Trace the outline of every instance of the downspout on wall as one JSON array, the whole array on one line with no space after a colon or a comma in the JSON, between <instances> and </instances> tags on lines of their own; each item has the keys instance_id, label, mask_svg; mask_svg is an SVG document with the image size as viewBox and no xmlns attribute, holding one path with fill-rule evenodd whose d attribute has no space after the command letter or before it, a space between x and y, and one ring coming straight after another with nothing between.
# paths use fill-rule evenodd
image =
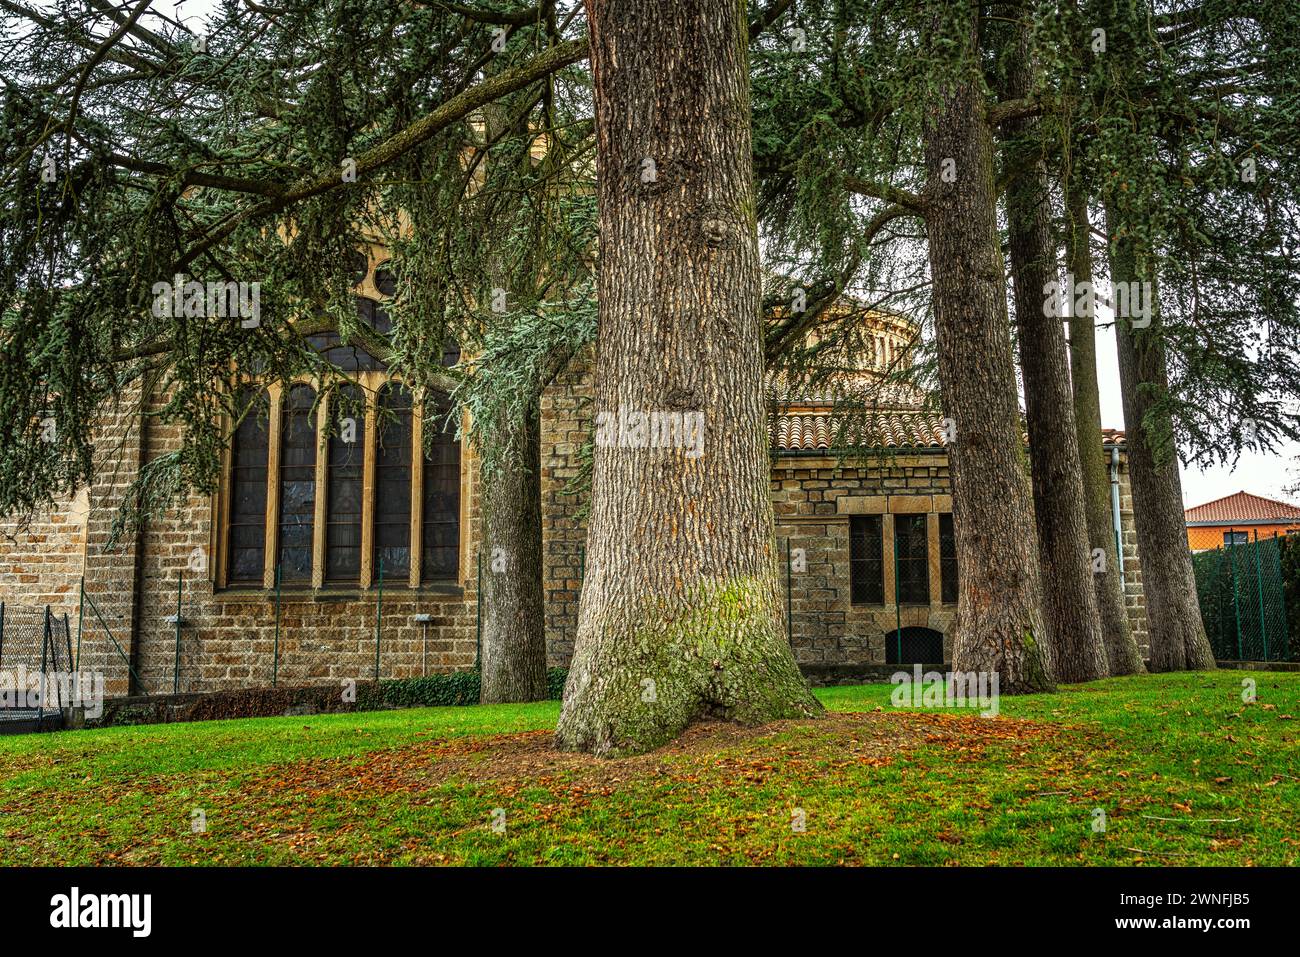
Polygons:
<instances>
[{"instance_id":1,"label":"downspout on wall","mask_svg":"<svg viewBox=\"0 0 1300 957\"><path fill-rule=\"evenodd\" d=\"M1124 558L1122 540L1122 530L1120 512L1119 468L1119 450L1117 446L1112 446L1111 450L1110 471L1112 516L1114 533L1116 542L1118 568L1122 576L1124 572Z\"/></svg>"}]
</instances>

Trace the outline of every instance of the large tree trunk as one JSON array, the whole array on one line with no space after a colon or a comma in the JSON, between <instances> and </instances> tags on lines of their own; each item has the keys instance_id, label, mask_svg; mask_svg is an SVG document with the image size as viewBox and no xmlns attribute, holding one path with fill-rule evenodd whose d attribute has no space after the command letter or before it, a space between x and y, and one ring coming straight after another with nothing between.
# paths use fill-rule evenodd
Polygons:
<instances>
[{"instance_id":1,"label":"large tree trunk","mask_svg":"<svg viewBox=\"0 0 1300 957\"><path fill-rule=\"evenodd\" d=\"M496 424L494 431L503 437L509 429L511 448L517 450L497 470L482 475L482 567L480 672L482 704L544 700L547 693L542 554L542 528L540 484L540 414L535 402L524 420Z\"/></svg>"},{"instance_id":2,"label":"large tree trunk","mask_svg":"<svg viewBox=\"0 0 1300 957\"><path fill-rule=\"evenodd\" d=\"M1125 607L1124 585L1118 562L1118 543L1113 531L1108 470L1100 437L1101 419L1093 310L1070 309L1069 330L1074 419L1082 473L1090 551L1101 550L1105 556L1105 572L1095 576L1095 590L1111 675L1127 675L1146 671ZM1067 226L1066 240L1068 273L1081 288L1092 289L1093 270L1087 202L1084 193L1068 178L1066 184Z\"/></svg>"},{"instance_id":3,"label":"large tree trunk","mask_svg":"<svg viewBox=\"0 0 1300 957\"><path fill-rule=\"evenodd\" d=\"M769 485L756 222L753 190L745 7L725 0L587 0L596 119L600 215L599 332L595 377L597 427L587 557L575 649L557 732L560 747L608 755L642 752L668 741L700 719L719 718L749 723L820 714L822 709L802 678L784 634ZM703 413L701 454L675 448L644 448L640 429L601 435L602 421L626 413Z\"/></svg>"},{"instance_id":4,"label":"large tree trunk","mask_svg":"<svg viewBox=\"0 0 1300 957\"><path fill-rule=\"evenodd\" d=\"M1117 282L1149 282L1150 326L1134 329L1130 317L1116 316L1116 338L1128 441L1130 476L1150 640L1151 671L1198 670L1214 669L1215 660L1203 627L1187 538L1172 418L1155 406L1168 389L1167 368L1161 331L1155 277L1126 230L1113 206L1107 207L1112 289Z\"/></svg>"},{"instance_id":5,"label":"large tree trunk","mask_svg":"<svg viewBox=\"0 0 1300 957\"><path fill-rule=\"evenodd\" d=\"M1107 676L1108 666L1095 594L1077 435L1064 425L1072 420L1070 382L1063 321L1054 307L1059 300L1050 294L1060 280L1050 219L1048 179L1044 164L1033 141L1038 120L1026 118L1007 124L1004 157L1009 164L1028 163L1008 187L1007 206L1016 321L1028 427L1035 518L1042 575L1043 610L1058 681L1084 682ZM1029 96L1033 69L1026 29L1018 30L1008 70L1008 97L1021 98Z\"/></svg>"},{"instance_id":6,"label":"large tree trunk","mask_svg":"<svg viewBox=\"0 0 1300 957\"><path fill-rule=\"evenodd\" d=\"M503 411L481 429L507 450L495 468L488 468L486 458L480 475L482 527L481 562L480 702L485 703L540 701L547 696L540 475L540 395L532 394L521 418L512 419ZM498 100L483 109L485 141L491 144L507 132L508 109ZM504 242L490 245L487 270L494 287L509 288L512 264L504 260ZM486 165L486 188L491 189L508 180L508 162L491 157ZM526 119L521 116L516 134L526 133Z\"/></svg>"},{"instance_id":7,"label":"large tree trunk","mask_svg":"<svg viewBox=\"0 0 1300 957\"><path fill-rule=\"evenodd\" d=\"M996 226L991 134L987 126L976 49L976 17L973 7L960 51L969 64L963 77L939 92L925 131L929 206L926 217L937 339L939 376L944 406L955 430L948 454L953 486L956 546L961 575L952 659L954 670L997 673L1002 693L1028 692L1052 687L1052 661L1040 611L1041 594L1036 539L1022 451L1015 374L1005 294L1004 269Z\"/></svg>"}]
</instances>

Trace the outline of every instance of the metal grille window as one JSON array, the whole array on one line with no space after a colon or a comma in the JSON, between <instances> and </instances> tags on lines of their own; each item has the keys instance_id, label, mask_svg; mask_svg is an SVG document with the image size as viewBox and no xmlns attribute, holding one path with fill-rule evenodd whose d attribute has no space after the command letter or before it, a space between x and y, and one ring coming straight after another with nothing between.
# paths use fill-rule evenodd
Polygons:
<instances>
[{"instance_id":1,"label":"metal grille window","mask_svg":"<svg viewBox=\"0 0 1300 957\"><path fill-rule=\"evenodd\" d=\"M265 392L255 395L251 391L243 393L237 407L244 415L233 435L231 450L231 473L229 489L229 521L227 555L227 578L233 583L262 585L264 573L268 462L268 398Z\"/></svg>"},{"instance_id":2,"label":"metal grille window","mask_svg":"<svg viewBox=\"0 0 1300 957\"><path fill-rule=\"evenodd\" d=\"M459 545L460 473L460 447L455 434L455 426L449 419L450 405L445 395L440 395L426 406L424 428L433 431L432 438L425 441L423 481L421 576L426 581L446 580L455 578Z\"/></svg>"},{"instance_id":3,"label":"metal grille window","mask_svg":"<svg viewBox=\"0 0 1300 957\"><path fill-rule=\"evenodd\" d=\"M333 425L329 440L328 451L325 568L325 580L329 582L358 582L360 577L362 548L364 461L366 443L364 398L359 388L347 385L331 398L331 414Z\"/></svg>"},{"instance_id":4,"label":"metal grille window","mask_svg":"<svg viewBox=\"0 0 1300 957\"><path fill-rule=\"evenodd\" d=\"M941 585L941 599L944 604L955 604L958 600L958 570L953 517L951 513L942 513L939 517L939 534Z\"/></svg>"},{"instance_id":5,"label":"metal grille window","mask_svg":"<svg viewBox=\"0 0 1300 957\"><path fill-rule=\"evenodd\" d=\"M905 627L898 630L891 630L885 634L886 664L940 664L943 660L943 637L941 633L925 627Z\"/></svg>"},{"instance_id":6,"label":"metal grille window","mask_svg":"<svg viewBox=\"0 0 1300 957\"><path fill-rule=\"evenodd\" d=\"M852 604L884 605L882 519L880 515L865 515L850 517L850 596Z\"/></svg>"},{"instance_id":7,"label":"metal grille window","mask_svg":"<svg viewBox=\"0 0 1300 957\"><path fill-rule=\"evenodd\" d=\"M927 520L926 514L900 514L894 516L898 598L899 604L929 604L929 566Z\"/></svg>"},{"instance_id":8,"label":"metal grille window","mask_svg":"<svg viewBox=\"0 0 1300 957\"><path fill-rule=\"evenodd\" d=\"M374 553L377 575L380 568L385 578L404 578L410 575L411 538L412 399L409 392L399 384L390 384L381 393L375 466Z\"/></svg>"},{"instance_id":9,"label":"metal grille window","mask_svg":"<svg viewBox=\"0 0 1300 957\"><path fill-rule=\"evenodd\" d=\"M316 456L315 391L308 385L295 385L290 390L283 415L280 467L280 511L278 535L278 558L281 580L288 583L311 582L316 483Z\"/></svg>"}]
</instances>

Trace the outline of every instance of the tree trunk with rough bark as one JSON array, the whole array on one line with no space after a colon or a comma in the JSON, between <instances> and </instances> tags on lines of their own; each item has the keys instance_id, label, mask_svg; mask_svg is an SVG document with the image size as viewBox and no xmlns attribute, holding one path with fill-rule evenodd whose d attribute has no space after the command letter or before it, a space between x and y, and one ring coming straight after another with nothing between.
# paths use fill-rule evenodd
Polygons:
<instances>
[{"instance_id":1,"label":"tree trunk with rough bark","mask_svg":"<svg viewBox=\"0 0 1300 957\"><path fill-rule=\"evenodd\" d=\"M944 407L952 429L948 455L953 487L956 548L961 574L952 659L954 670L997 673L1003 694L1045 690L1052 686L1053 664L1040 610L1041 588L1029 485L1025 474L1003 266L996 223L991 134L985 118L984 89L976 54L976 12L972 9L961 52L970 64L962 77L939 91L925 130L925 151L929 180L926 217L938 350L938 369Z\"/></svg>"},{"instance_id":2,"label":"tree trunk with rough bark","mask_svg":"<svg viewBox=\"0 0 1300 957\"><path fill-rule=\"evenodd\" d=\"M1074 418L1083 481L1090 550L1104 552L1104 572L1095 576L1095 589L1111 676L1147 672L1125 608L1124 580L1118 565L1118 543L1114 534L1108 468L1100 436L1101 420L1093 309L1070 308L1069 329ZM1080 288L1093 289L1093 269L1086 198L1066 180L1067 223L1066 238L1068 274Z\"/></svg>"},{"instance_id":3,"label":"tree trunk with rough bark","mask_svg":"<svg viewBox=\"0 0 1300 957\"><path fill-rule=\"evenodd\" d=\"M523 702L545 700L547 693L542 551L542 524L540 484L540 414L538 404L533 403L525 420L496 424L498 434L511 429L511 447L518 450L491 473L482 475L481 491L482 513L481 638L480 659L481 703Z\"/></svg>"},{"instance_id":4,"label":"tree trunk with rough bark","mask_svg":"<svg viewBox=\"0 0 1300 957\"><path fill-rule=\"evenodd\" d=\"M1013 165L1023 161L1025 167L1008 185L1007 208L1016 323L1027 418L1034 507L1042 578L1042 609L1051 642L1057 680L1081 683L1107 676L1108 664L1096 601L1077 436L1072 427L1072 405L1064 329L1055 291L1060 278L1051 226L1047 172L1042 158L1030 155L1038 120L1026 117L1007 124L1003 159ZM1018 30L1008 70L1007 94L1011 99L1029 96L1033 64L1026 30Z\"/></svg>"},{"instance_id":5,"label":"tree trunk with rough bark","mask_svg":"<svg viewBox=\"0 0 1300 957\"><path fill-rule=\"evenodd\" d=\"M784 632L769 483L767 414L764 399L758 251L751 155L747 34L743 5L719 0L666 0L651 6L631 0L590 0L587 4L596 118L600 218L599 329L595 375L596 436L585 577L574 654L557 731L558 746L607 756L643 752L671 740L696 721L717 718L747 723L818 715L823 711L799 672Z\"/></svg>"},{"instance_id":6,"label":"tree trunk with rough bark","mask_svg":"<svg viewBox=\"0 0 1300 957\"><path fill-rule=\"evenodd\" d=\"M1168 389L1167 368L1161 331L1156 281L1131 238L1122 230L1116 209L1107 207L1112 289L1120 282L1150 282L1145 298L1150 311L1148 326L1133 328L1133 316L1116 316L1117 349L1128 441L1130 477L1150 643L1150 667L1153 672L1215 669L1215 660L1203 626L1187 537L1172 418L1154 407Z\"/></svg>"},{"instance_id":7,"label":"tree trunk with rough bark","mask_svg":"<svg viewBox=\"0 0 1300 957\"><path fill-rule=\"evenodd\" d=\"M493 469L484 457L480 471L482 516L480 622L480 703L506 703L544 700L547 696L540 472L540 395L532 394L522 416L514 419L504 410L481 430L507 449ZM507 132L508 110L500 100L483 108L485 140L491 144ZM492 244L487 268L494 287L507 288L511 264L503 260L502 245ZM486 165L486 188L491 189L507 178L508 166L491 157ZM526 133L526 120L521 117L516 134Z\"/></svg>"}]
</instances>

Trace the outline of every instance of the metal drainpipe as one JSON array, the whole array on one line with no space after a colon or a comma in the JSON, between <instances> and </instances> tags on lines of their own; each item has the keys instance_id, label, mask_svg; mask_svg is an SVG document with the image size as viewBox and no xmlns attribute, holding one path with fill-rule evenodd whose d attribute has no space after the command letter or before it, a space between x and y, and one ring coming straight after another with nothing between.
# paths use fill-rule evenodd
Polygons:
<instances>
[{"instance_id":1,"label":"metal drainpipe","mask_svg":"<svg viewBox=\"0 0 1300 957\"><path fill-rule=\"evenodd\" d=\"M1122 543L1122 530L1120 512L1119 468L1119 447L1112 447L1110 464L1111 496L1113 525L1116 541L1118 568L1122 576L1124 572L1124 559Z\"/></svg>"}]
</instances>

